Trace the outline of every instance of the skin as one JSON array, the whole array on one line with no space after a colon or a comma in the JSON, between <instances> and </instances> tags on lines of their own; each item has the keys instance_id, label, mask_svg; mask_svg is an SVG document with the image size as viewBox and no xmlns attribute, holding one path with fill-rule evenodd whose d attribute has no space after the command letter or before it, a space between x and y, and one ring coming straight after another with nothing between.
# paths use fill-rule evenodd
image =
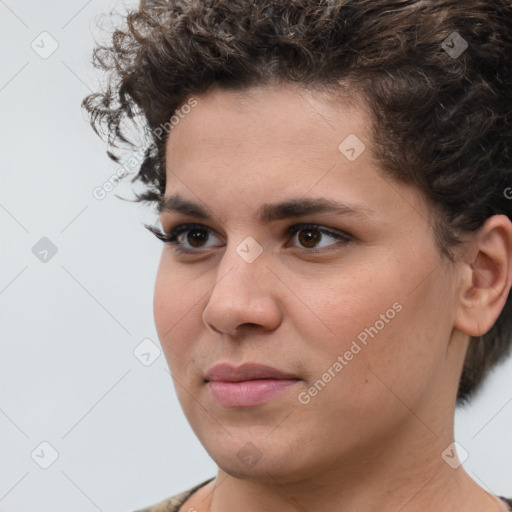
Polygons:
<instances>
[{"instance_id":1,"label":"skin","mask_svg":"<svg viewBox=\"0 0 512 512\"><path fill-rule=\"evenodd\" d=\"M224 512L249 511L418 512L428 510L477 512L506 510L500 501L477 485L460 466L454 469L440 456L453 440L456 393L469 336L487 333L501 312L512 281L512 224L505 216L494 216L458 250L456 264L442 257L433 237L431 208L417 188L386 178L372 154L369 128L371 120L363 100L348 103L289 85L250 88L239 93L215 88L197 98L198 104L173 128L167 143L167 196L177 194L210 209L215 215L209 220L169 211L160 214L164 233L181 223L196 222L210 229L209 236L196 246L186 234L181 239L196 254L179 255L170 243L164 246L155 286L154 307L156 326L183 411L197 436L219 468L216 480L193 495L180 510ZM248 361L266 364L296 375L300 380L285 392L256 407L227 409L216 402L204 381L205 370L222 361L237 366ZM304 197L323 197L372 209L372 213L362 216L322 213L261 223L256 214L262 204ZM359 336L397 302L403 307L343 368L307 405L299 402L297 394L307 392ZM286 228L301 221L349 234L352 241L344 243L313 230L317 242L308 242L307 233L287 236ZM366 145L366 150L352 162L337 147L351 133ZM249 264L235 250L249 235L259 243L263 253ZM248 466L236 453L249 443L253 444L262 458Z\"/></svg>"}]
</instances>

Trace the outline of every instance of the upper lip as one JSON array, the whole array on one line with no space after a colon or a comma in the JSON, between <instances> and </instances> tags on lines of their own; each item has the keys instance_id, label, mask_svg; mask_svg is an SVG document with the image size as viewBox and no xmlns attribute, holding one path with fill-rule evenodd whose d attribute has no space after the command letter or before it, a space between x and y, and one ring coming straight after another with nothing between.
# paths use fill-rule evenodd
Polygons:
<instances>
[{"instance_id":1,"label":"upper lip","mask_svg":"<svg viewBox=\"0 0 512 512\"><path fill-rule=\"evenodd\" d=\"M210 381L218 381L237 382L260 379L299 379L296 376L269 366L255 363L246 363L240 366L236 367L226 363L222 363L214 366L206 372L205 380Z\"/></svg>"}]
</instances>

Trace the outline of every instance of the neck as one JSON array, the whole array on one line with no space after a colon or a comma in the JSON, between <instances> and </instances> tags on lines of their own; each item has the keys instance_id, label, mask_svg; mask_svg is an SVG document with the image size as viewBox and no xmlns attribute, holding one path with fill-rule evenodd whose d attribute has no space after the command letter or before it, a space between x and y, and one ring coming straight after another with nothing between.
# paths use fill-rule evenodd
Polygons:
<instances>
[{"instance_id":1,"label":"neck","mask_svg":"<svg viewBox=\"0 0 512 512\"><path fill-rule=\"evenodd\" d=\"M438 436L427 428L418 418L414 418L406 432L402 431L380 443L380 448L375 446L365 452L358 451L357 456L339 461L317 473L306 478L292 475L290 469L267 466L256 475L251 474L231 476L220 468L213 492L209 494L207 511L212 512L237 512L242 509L256 512L274 510L289 512L321 510L325 512L422 512L433 509L437 512L499 512L507 510L501 501L485 491L470 478L461 466L455 468L457 455L449 452L444 457L450 460L451 466L440 456L452 441L451 435Z\"/></svg>"}]
</instances>

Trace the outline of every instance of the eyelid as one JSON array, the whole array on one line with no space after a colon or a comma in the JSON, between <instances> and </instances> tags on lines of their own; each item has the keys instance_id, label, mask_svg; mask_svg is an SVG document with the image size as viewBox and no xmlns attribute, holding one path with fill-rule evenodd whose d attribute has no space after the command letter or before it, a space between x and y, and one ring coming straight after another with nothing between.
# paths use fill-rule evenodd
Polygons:
<instances>
[{"instance_id":1,"label":"eyelid","mask_svg":"<svg viewBox=\"0 0 512 512\"><path fill-rule=\"evenodd\" d=\"M300 231L304 229L316 229L322 233L338 239L343 239L349 241L353 240L352 236L345 232L340 230L327 227L320 224L310 223L295 223L287 228L287 232L289 235L293 235Z\"/></svg>"},{"instance_id":2,"label":"eyelid","mask_svg":"<svg viewBox=\"0 0 512 512\"><path fill-rule=\"evenodd\" d=\"M179 246L179 244L174 244L173 241L183 234L194 229L203 230L207 231L210 234L216 231L212 228L203 224L195 223L180 223L168 230L162 231L155 226L145 225L146 228L153 233L156 237L165 242L170 243L174 245Z\"/></svg>"},{"instance_id":3,"label":"eyelid","mask_svg":"<svg viewBox=\"0 0 512 512\"><path fill-rule=\"evenodd\" d=\"M183 224L179 224L172 228L168 237L168 239L171 238L176 239L186 233L195 229L207 231L210 238L212 232L216 231L212 228L203 224L195 223L185 223ZM202 247L194 249L188 249L179 244L174 244L181 252L186 253L195 253L201 251L201 249L206 249L213 246Z\"/></svg>"}]
</instances>

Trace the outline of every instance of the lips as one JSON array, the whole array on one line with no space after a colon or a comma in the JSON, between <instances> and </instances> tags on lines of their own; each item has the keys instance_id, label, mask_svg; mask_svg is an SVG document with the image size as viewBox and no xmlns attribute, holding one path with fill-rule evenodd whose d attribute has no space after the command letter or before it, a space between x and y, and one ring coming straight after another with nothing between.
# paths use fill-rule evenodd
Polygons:
<instances>
[{"instance_id":1,"label":"lips","mask_svg":"<svg viewBox=\"0 0 512 512\"><path fill-rule=\"evenodd\" d=\"M215 366L206 372L205 382L213 399L220 405L226 409L245 408L259 406L284 394L301 380L297 376L266 365L251 363L246 363L238 367L223 363Z\"/></svg>"},{"instance_id":2,"label":"lips","mask_svg":"<svg viewBox=\"0 0 512 512\"><path fill-rule=\"evenodd\" d=\"M222 363L214 366L206 372L205 379L207 381L239 382L246 381L264 379L289 380L298 379L297 376L277 369L269 366L255 363L246 363L238 367L234 367L226 363Z\"/></svg>"}]
</instances>

